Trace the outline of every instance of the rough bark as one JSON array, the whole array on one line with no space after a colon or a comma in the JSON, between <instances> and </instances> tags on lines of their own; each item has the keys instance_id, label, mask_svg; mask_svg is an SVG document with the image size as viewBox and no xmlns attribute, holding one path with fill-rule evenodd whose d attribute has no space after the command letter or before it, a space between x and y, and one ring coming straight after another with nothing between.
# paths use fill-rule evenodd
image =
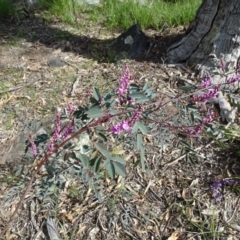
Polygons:
<instances>
[{"instance_id":1,"label":"rough bark","mask_svg":"<svg viewBox=\"0 0 240 240\"><path fill-rule=\"evenodd\" d=\"M212 76L214 72L214 84L226 82L226 77L223 77L223 72L233 72L230 76L236 74L236 69L240 62L240 0L204 0L198 11L197 10L196 18L187 34L183 38L181 41L171 46L168 50L167 57L167 62L172 63L187 62L188 65L197 67L196 69L200 70L201 75L210 74ZM230 85L234 89L239 88L239 84ZM225 65L225 70L221 69L223 65Z\"/></svg>"}]
</instances>

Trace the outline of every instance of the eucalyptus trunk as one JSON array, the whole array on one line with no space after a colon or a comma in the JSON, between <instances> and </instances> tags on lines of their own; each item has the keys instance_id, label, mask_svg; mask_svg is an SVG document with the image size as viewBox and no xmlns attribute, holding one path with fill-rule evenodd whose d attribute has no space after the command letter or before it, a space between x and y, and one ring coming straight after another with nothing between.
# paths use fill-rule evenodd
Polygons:
<instances>
[{"instance_id":1,"label":"eucalyptus trunk","mask_svg":"<svg viewBox=\"0 0 240 240\"><path fill-rule=\"evenodd\" d=\"M226 77L223 77L223 72L231 72L230 76L236 74L236 70L240 63L240 0L204 0L197 12L196 17L192 24L190 26L186 34L180 42L174 44L168 49L167 56L167 61L170 63L174 63L187 62L188 65L194 67L199 70L202 76L207 74L214 75L213 79L215 83L222 83L226 81ZM238 82L231 87L235 89L239 87Z\"/></svg>"}]
</instances>

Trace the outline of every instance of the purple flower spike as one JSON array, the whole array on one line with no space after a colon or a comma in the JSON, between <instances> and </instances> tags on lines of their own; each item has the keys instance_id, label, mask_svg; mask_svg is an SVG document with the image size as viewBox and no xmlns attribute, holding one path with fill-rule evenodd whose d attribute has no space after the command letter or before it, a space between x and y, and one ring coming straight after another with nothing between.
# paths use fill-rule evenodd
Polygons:
<instances>
[{"instance_id":1,"label":"purple flower spike","mask_svg":"<svg viewBox=\"0 0 240 240\"><path fill-rule=\"evenodd\" d=\"M125 71L123 76L120 80L120 86L118 90L118 94L121 95L123 95L127 93L129 87L130 79L130 72L128 66L126 66Z\"/></svg>"},{"instance_id":2,"label":"purple flower spike","mask_svg":"<svg viewBox=\"0 0 240 240\"><path fill-rule=\"evenodd\" d=\"M207 76L206 78L201 81L201 84L202 88L206 88L212 85L210 76Z\"/></svg>"},{"instance_id":3,"label":"purple flower spike","mask_svg":"<svg viewBox=\"0 0 240 240\"><path fill-rule=\"evenodd\" d=\"M74 120L71 121L71 122L66 128L61 137L64 141L68 136L69 135L73 133L74 131Z\"/></svg>"},{"instance_id":4,"label":"purple flower spike","mask_svg":"<svg viewBox=\"0 0 240 240\"><path fill-rule=\"evenodd\" d=\"M134 122L138 122L137 121L141 115L143 110L141 104L140 106L139 104L138 109L133 116L129 121L129 125L132 125L136 123Z\"/></svg>"},{"instance_id":5,"label":"purple flower spike","mask_svg":"<svg viewBox=\"0 0 240 240\"><path fill-rule=\"evenodd\" d=\"M138 109L134 114L132 118L128 121L124 121L114 126L110 129L113 134L118 134L122 131L124 130L125 131L129 132L131 130L131 126L138 120L142 113L142 107L143 106L139 105Z\"/></svg>"},{"instance_id":6,"label":"purple flower spike","mask_svg":"<svg viewBox=\"0 0 240 240\"><path fill-rule=\"evenodd\" d=\"M55 143L60 134L61 128L61 124L60 115L59 111L56 111L55 129L53 137L52 137L49 145L48 152L52 152L54 148Z\"/></svg>"},{"instance_id":7,"label":"purple flower spike","mask_svg":"<svg viewBox=\"0 0 240 240\"><path fill-rule=\"evenodd\" d=\"M220 91L220 85L218 86L213 89L209 89L209 91L208 92L201 95L193 96L192 100L194 101L192 102L199 102L206 103L207 100L211 98L216 98L217 93Z\"/></svg>"},{"instance_id":8,"label":"purple flower spike","mask_svg":"<svg viewBox=\"0 0 240 240\"><path fill-rule=\"evenodd\" d=\"M67 103L67 107L66 110L68 115L71 115L75 110L75 109L72 105L71 103Z\"/></svg>"},{"instance_id":9,"label":"purple flower spike","mask_svg":"<svg viewBox=\"0 0 240 240\"><path fill-rule=\"evenodd\" d=\"M118 134L122 131L124 130L128 132L132 129L130 127L128 121L124 121L120 123L114 126L113 126L111 130L113 134Z\"/></svg>"},{"instance_id":10,"label":"purple flower spike","mask_svg":"<svg viewBox=\"0 0 240 240\"><path fill-rule=\"evenodd\" d=\"M38 154L37 151L37 149L36 144L35 144L31 134L29 135L29 139L31 146L31 148L33 152L33 156L36 158Z\"/></svg>"},{"instance_id":11,"label":"purple flower spike","mask_svg":"<svg viewBox=\"0 0 240 240\"><path fill-rule=\"evenodd\" d=\"M235 76L231 77L227 80L227 84L230 84L236 82L240 80L240 73L239 73Z\"/></svg>"},{"instance_id":12,"label":"purple flower spike","mask_svg":"<svg viewBox=\"0 0 240 240\"><path fill-rule=\"evenodd\" d=\"M200 134L200 133L202 130L205 124L209 123L213 121L216 115L215 114L212 108L213 107L210 107L207 112L205 117L203 118L201 123L197 126L196 125L195 129L188 129L184 132L186 132L186 134L192 135L196 135Z\"/></svg>"}]
</instances>

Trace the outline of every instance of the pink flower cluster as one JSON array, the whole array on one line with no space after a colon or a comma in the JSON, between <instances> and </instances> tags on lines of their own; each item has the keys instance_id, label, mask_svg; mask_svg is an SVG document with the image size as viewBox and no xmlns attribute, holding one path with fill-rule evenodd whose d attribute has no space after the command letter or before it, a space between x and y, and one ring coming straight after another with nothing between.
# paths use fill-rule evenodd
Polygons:
<instances>
[{"instance_id":1,"label":"pink flower cluster","mask_svg":"<svg viewBox=\"0 0 240 240\"><path fill-rule=\"evenodd\" d=\"M202 120L201 124L200 124L193 129L187 129L185 132L190 135L196 135L200 134L200 133L202 130L205 124L209 123L213 121L215 117L215 114L213 110L212 109L211 107L207 112L205 117Z\"/></svg>"},{"instance_id":2,"label":"pink flower cluster","mask_svg":"<svg viewBox=\"0 0 240 240\"><path fill-rule=\"evenodd\" d=\"M123 95L127 93L129 87L130 81L130 72L128 66L127 67L126 65L124 74L120 80L120 86L118 90L118 94L121 95Z\"/></svg>"},{"instance_id":3,"label":"pink flower cluster","mask_svg":"<svg viewBox=\"0 0 240 240\"><path fill-rule=\"evenodd\" d=\"M76 109L71 103L67 103L66 111L68 115L71 115Z\"/></svg>"},{"instance_id":4,"label":"pink flower cluster","mask_svg":"<svg viewBox=\"0 0 240 240\"><path fill-rule=\"evenodd\" d=\"M29 134L29 139L31 146L31 148L33 152L33 156L36 158L38 154L37 152L37 148L35 143L33 139L31 134Z\"/></svg>"},{"instance_id":5,"label":"pink flower cluster","mask_svg":"<svg viewBox=\"0 0 240 240\"><path fill-rule=\"evenodd\" d=\"M201 102L205 104L206 103L208 99L212 98L216 98L217 94L220 90L220 85L216 86L215 88L207 90L209 91L201 95L197 95L192 97L192 101L195 102Z\"/></svg>"},{"instance_id":6,"label":"pink flower cluster","mask_svg":"<svg viewBox=\"0 0 240 240\"><path fill-rule=\"evenodd\" d=\"M206 78L201 81L201 87L203 88L207 88L211 86L212 84L210 76L207 76Z\"/></svg>"},{"instance_id":7,"label":"pink flower cluster","mask_svg":"<svg viewBox=\"0 0 240 240\"><path fill-rule=\"evenodd\" d=\"M60 134L61 128L61 124L60 115L59 111L56 111L55 129L53 137L52 136L48 149L48 151L46 152L51 153L53 151L55 143L56 143L56 141L58 138Z\"/></svg>"},{"instance_id":8,"label":"pink flower cluster","mask_svg":"<svg viewBox=\"0 0 240 240\"><path fill-rule=\"evenodd\" d=\"M130 83L130 72L128 66L126 66L125 69L124 75L121 77L120 82L120 86L117 92L119 95L119 96L116 100L117 103L121 105L130 103L134 101L135 100L128 96L128 91Z\"/></svg>"},{"instance_id":9,"label":"pink flower cluster","mask_svg":"<svg viewBox=\"0 0 240 240\"><path fill-rule=\"evenodd\" d=\"M228 80L227 78L227 84L230 84L236 82L240 80L240 74L239 72L236 76L232 77L231 76Z\"/></svg>"},{"instance_id":10,"label":"pink flower cluster","mask_svg":"<svg viewBox=\"0 0 240 240\"><path fill-rule=\"evenodd\" d=\"M61 137L64 141L70 134L74 133L74 119L73 119L70 124L66 127L65 131L61 134Z\"/></svg>"},{"instance_id":11,"label":"pink flower cluster","mask_svg":"<svg viewBox=\"0 0 240 240\"><path fill-rule=\"evenodd\" d=\"M143 110L141 105L139 105L137 111L136 111L131 119L127 121L124 121L116 125L111 128L111 132L114 134L118 134L122 131L124 131L124 130L128 132L131 130L131 126L135 124L141 115Z\"/></svg>"}]
</instances>

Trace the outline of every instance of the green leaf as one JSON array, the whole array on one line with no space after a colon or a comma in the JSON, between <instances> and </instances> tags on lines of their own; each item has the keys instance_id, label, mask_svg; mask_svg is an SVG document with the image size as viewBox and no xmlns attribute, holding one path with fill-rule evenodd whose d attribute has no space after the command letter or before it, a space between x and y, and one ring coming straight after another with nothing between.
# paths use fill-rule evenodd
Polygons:
<instances>
[{"instance_id":1,"label":"green leaf","mask_svg":"<svg viewBox=\"0 0 240 240\"><path fill-rule=\"evenodd\" d=\"M194 113L192 112L190 113L191 121L194 122Z\"/></svg>"},{"instance_id":2,"label":"green leaf","mask_svg":"<svg viewBox=\"0 0 240 240\"><path fill-rule=\"evenodd\" d=\"M125 177L127 173L126 174L126 170L124 166L124 165L119 162L113 162L114 167L116 172L120 175L124 177Z\"/></svg>"},{"instance_id":3,"label":"green leaf","mask_svg":"<svg viewBox=\"0 0 240 240\"><path fill-rule=\"evenodd\" d=\"M107 171L109 175L112 179L115 177L115 171L113 163L110 161L109 162L106 166Z\"/></svg>"},{"instance_id":4,"label":"green leaf","mask_svg":"<svg viewBox=\"0 0 240 240\"><path fill-rule=\"evenodd\" d=\"M139 122L136 122L133 127L132 129L132 133L136 133L138 129L143 133L141 134L146 134L147 133L147 129L145 125Z\"/></svg>"},{"instance_id":5,"label":"green leaf","mask_svg":"<svg viewBox=\"0 0 240 240\"><path fill-rule=\"evenodd\" d=\"M198 111L198 108L190 104L189 103L186 107L187 112L192 111L194 112Z\"/></svg>"},{"instance_id":6,"label":"green leaf","mask_svg":"<svg viewBox=\"0 0 240 240\"><path fill-rule=\"evenodd\" d=\"M126 164L126 161L122 158L118 156L113 157L111 158L114 162L118 162L122 164Z\"/></svg>"},{"instance_id":7,"label":"green leaf","mask_svg":"<svg viewBox=\"0 0 240 240\"><path fill-rule=\"evenodd\" d=\"M91 165L94 169L94 172L97 172L99 169L102 157L98 155L99 153L100 152L96 151L91 155L90 163L90 167Z\"/></svg>"},{"instance_id":8,"label":"green leaf","mask_svg":"<svg viewBox=\"0 0 240 240\"><path fill-rule=\"evenodd\" d=\"M132 128L132 132L133 134L137 132L138 130L138 123L136 122Z\"/></svg>"},{"instance_id":9,"label":"green leaf","mask_svg":"<svg viewBox=\"0 0 240 240\"><path fill-rule=\"evenodd\" d=\"M181 140L181 142L180 140L181 144L189 148L191 148L190 144L185 141Z\"/></svg>"},{"instance_id":10,"label":"green leaf","mask_svg":"<svg viewBox=\"0 0 240 240\"><path fill-rule=\"evenodd\" d=\"M144 88L143 86L143 91L146 91L148 88L148 83L145 83Z\"/></svg>"},{"instance_id":11,"label":"green leaf","mask_svg":"<svg viewBox=\"0 0 240 240\"><path fill-rule=\"evenodd\" d=\"M101 96L98 89L97 88L93 88L93 95L94 97L98 102L101 98Z\"/></svg>"},{"instance_id":12,"label":"green leaf","mask_svg":"<svg viewBox=\"0 0 240 240\"><path fill-rule=\"evenodd\" d=\"M138 126L139 130L143 133L141 134L147 134L147 129L145 125L140 122L138 122Z\"/></svg>"},{"instance_id":13,"label":"green leaf","mask_svg":"<svg viewBox=\"0 0 240 240\"><path fill-rule=\"evenodd\" d=\"M178 133L178 137L186 139L187 137L187 135L180 133Z\"/></svg>"},{"instance_id":14,"label":"green leaf","mask_svg":"<svg viewBox=\"0 0 240 240\"><path fill-rule=\"evenodd\" d=\"M136 103L139 103L149 101L149 100L146 96L141 93L137 92L137 94L135 91L133 94L132 92L129 96L132 98L134 98Z\"/></svg>"},{"instance_id":15,"label":"green leaf","mask_svg":"<svg viewBox=\"0 0 240 240\"><path fill-rule=\"evenodd\" d=\"M103 134L101 133L97 133L98 137L101 141L107 141L107 137Z\"/></svg>"},{"instance_id":16,"label":"green leaf","mask_svg":"<svg viewBox=\"0 0 240 240\"><path fill-rule=\"evenodd\" d=\"M142 146L143 147L142 143L143 143L142 139L142 135L141 134L137 134L137 149L140 150L141 150Z\"/></svg>"},{"instance_id":17,"label":"green leaf","mask_svg":"<svg viewBox=\"0 0 240 240\"><path fill-rule=\"evenodd\" d=\"M102 155L108 159L112 158L111 157L111 154L109 152L105 147L105 146L99 143L96 143L95 145L98 151L101 152Z\"/></svg>"},{"instance_id":18,"label":"green leaf","mask_svg":"<svg viewBox=\"0 0 240 240\"><path fill-rule=\"evenodd\" d=\"M130 83L129 90L132 92L138 92L139 90L139 86L136 84L132 83L131 85Z\"/></svg>"},{"instance_id":19,"label":"green leaf","mask_svg":"<svg viewBox=\"0 0 240 240\"><path fill-rule=\"evenodd\" d=\"M96 186L94 184L93 186L93 190L94 188L95 195L98 199L98 200L100 204L103 200L100 194L97 190Z\"/></svg>"},{"instance_id":20,"label":"green leaf","mask_svg":"<svg viewBox=\"0 0 240 240\"><path fill-rule=\"evenodd\" d=\"M94 166L94 172L97 172L98 171L100 166L101 160L102 159L100 155L96 160Z\"/></svg>"},{"instance_id":21,"label":"green leaf","mask_svg":"<svg viewBox=\"0 0 240 240\"><path fill-rule=\"evenodd\" d=\"M98 105L94 105L96 106L93 106L86 112L88 117L91 118L98 118L104 116L104 114L101 109Z\"/></svg>"},{"instance_id":22,"label":"green leaf","mask_svg":"<svg viewBox=\"0 0 240 240\"><path fill-rule=\"evenodd\" d=\"M142 169L144 172L146 168L145 163L144 149L145 148L141 148L140 156L141 166L142 164Z\"/></svg>"},{"instance_id":23,"label":"green leaf","mask_svg":"<svg viewBox=\"0 0 240 240\"><path fill-rule=\"evenodd\" d=\"M80 160L84 167L88 168L89 167L89 163L90 161L89 157L85 155L80 153L80 154L77 155L77 156Z\"/></svg>"}]
</instances>

